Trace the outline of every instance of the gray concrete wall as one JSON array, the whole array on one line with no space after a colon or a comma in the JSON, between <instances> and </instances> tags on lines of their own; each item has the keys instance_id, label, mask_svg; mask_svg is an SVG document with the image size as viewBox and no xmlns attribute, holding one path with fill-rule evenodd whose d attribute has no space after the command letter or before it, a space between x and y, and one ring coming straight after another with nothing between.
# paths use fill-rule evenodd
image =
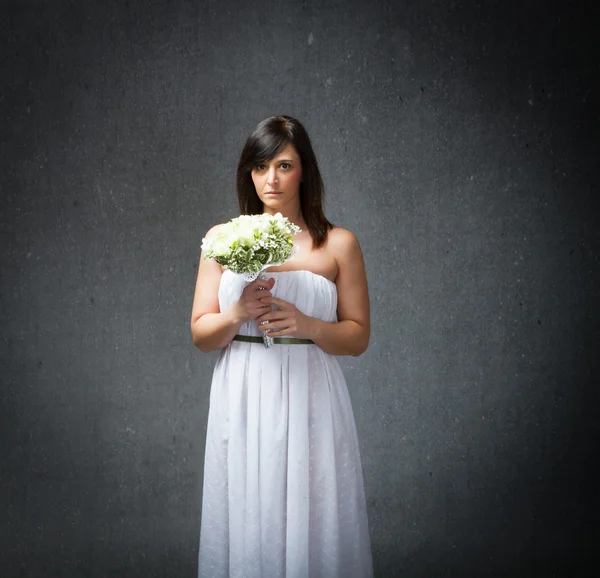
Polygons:
<instances>
[{"instance_id":1,"label":"gray concrete wall","mask_svg":"<svg viewBox=\"0 0 600 578\"><path fill-rule=\"evenodd\" d=\"M7 2L2 9L0 44L1 241L0 570L1 577L194 577L200 517L203 450L211 371L217 355L195 351L189 333L189 319L201 238L209 227L236 215L234 171L244 138L263 117L286 113L301 118L312 138L326 183L328 218L358 234L366 258L372 304L372 342L363 357L342 359L360 435L376 577L579 576L584 563L596 561L597 476L590 469L597 459L599 308L598 160L599 140L597 9L575 2L299 1L153 2Z\"/></svg>"}]
</instances>

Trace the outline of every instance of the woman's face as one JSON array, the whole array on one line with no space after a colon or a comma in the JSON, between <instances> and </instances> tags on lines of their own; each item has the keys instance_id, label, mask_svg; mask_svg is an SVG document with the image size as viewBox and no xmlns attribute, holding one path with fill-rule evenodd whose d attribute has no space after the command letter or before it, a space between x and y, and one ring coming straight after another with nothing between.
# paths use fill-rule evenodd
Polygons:
<instances>
[{"instance_id":1,"label":"woman's face","mask_svg":"<svg viewBox=\"0 0 600 578\"><path fill-rule=\"evenodd\" d=\"M275 157L256 166L251 173L252 179L258 196L264 207L264 211L273 214L281 211L284 215L296 213L300 205L300 198L299 191L302 178L302 168L300 158L292 144L288 144L285 148L280 151Z\"/></svg>"}]
</instances>

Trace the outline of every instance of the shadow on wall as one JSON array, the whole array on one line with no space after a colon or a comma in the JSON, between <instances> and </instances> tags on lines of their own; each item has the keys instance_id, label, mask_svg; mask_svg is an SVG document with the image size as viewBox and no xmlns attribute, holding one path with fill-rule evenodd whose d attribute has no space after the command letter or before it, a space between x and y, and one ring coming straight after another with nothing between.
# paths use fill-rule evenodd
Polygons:
<instances>
[{"instance_id":1,"label":"shadow on wall","mask_svg":"<svg viewBox=\"0 0 600 578\"><path fill-rule=\"evenodd\" d=\"M545 560L547 553L541 549L538 554L538 559L532 560L516 553L509 556L496 556L488 551L466 554L459 552L442 552L443 558L432 558L431 553L440 551L430 545L425 544L407 560L399 560L394 552L379 552L375 565L374 578L525 578L588 578L590 574L583 564L578 562L573 565L572 561L565 559L557 563L556 557L550 562Z\"/></svg>"},{"instance_id":2,"label":"shadow on wall","mask_svg":"<svg viewBox=\"0 0 600 578\"><path fill-rule=\"evenodd\" d=\"M166 548L162 551L134 546L127 552L125 543L122 552L96 545L90 545L87 557L64 556L56 551L49 556L40 556L35 559L27 559L26 563L21 559L13 564L3 564L2 575L18 578L41 577L71 577L84 578L102 575L117 578L195 578L197 574L197 566L194 554L183 549L177 550Z\"/></svg>"}]
</instances>

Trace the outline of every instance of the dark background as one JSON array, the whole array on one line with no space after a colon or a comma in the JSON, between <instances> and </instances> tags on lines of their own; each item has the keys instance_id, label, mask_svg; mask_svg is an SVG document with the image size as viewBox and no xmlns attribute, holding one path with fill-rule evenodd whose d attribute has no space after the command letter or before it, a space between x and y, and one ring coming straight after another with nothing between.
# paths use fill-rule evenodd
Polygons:
<instances>
[{"instance_id":1,"label":"dark background","mask_svg":"<svg viewBox=\"0 0 600 578\"><path fill-rule=\"evenodd\" d=\"M0 29L1 260L0 577L194 577L200 518L203 453L211 371L218 353L202 354L191 345L189 320L201 239L210 226L236 216L234 171L244 139L261 119L276 114L297 116L310 133L326 183L328 218L356 232L365 254L372 307L372 341L364 356L342 358L360 437L376 577L538 577L595 575L598 569L598 441L600 236L598 232L599 188L598 8L596 3L513 1L178 1L3 2Z\"/></svg>"}]
</instances>

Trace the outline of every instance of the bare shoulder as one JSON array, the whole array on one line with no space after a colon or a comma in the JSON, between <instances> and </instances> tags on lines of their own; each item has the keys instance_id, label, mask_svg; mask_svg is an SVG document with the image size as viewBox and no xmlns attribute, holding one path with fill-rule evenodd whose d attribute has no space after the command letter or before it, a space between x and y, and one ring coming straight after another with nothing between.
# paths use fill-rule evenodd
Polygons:
<instances>
[{"instance_id":1,"label":"bare shoulder","mask_svg":"<svg viewBox=\"0 0 600 578\"><path fill-rule=\"evenodd\" d=\"M219 223L221 224L217 224L210 228L202 238L203 243L203 245L205 240L210 238L214 236L224 224L225 223ZM202 250L201 253L201 259L204 260L204 250Z\"/></svg>"},{"instance_id":2,"label":"bare shoulder","mask_svg":"<svg viewBox=\"0 0 600 578\"><path fill-rule=\"evenodd\" d=\"M204 237L207 238L211 237L213 235L222 227L223 227L224 223L220 223L215 225L208 230Z\"/></svg>"},{"instance_id":3,"label":"bare shoulder","mask_svg":"<svg viewBox=\"0 0 600 578\"><path fill-rule=\"evenodd\" d=\"M225 270L221 265L214 261L206 259L204 250L201 250L200 263L200 267L201 271L203 271L205 275L210 272L215 273L221 273ZM220 223L215 225L208 230L204 236L203 240L210 238L216 234L221 227L223 227L224 223Z\"/></svg>"},{"instance_id":4,"label":"bare shoulder","mask_svg":"<svg viewBox=\"0 0 600 578\"><path fill-rule=\"evenodd\" d=\"M336 226L328 232L328 247L338 263L355 259L361 256L361 251L359 241L353 232L345 228Z\"/></svg>"}]
</instances>

